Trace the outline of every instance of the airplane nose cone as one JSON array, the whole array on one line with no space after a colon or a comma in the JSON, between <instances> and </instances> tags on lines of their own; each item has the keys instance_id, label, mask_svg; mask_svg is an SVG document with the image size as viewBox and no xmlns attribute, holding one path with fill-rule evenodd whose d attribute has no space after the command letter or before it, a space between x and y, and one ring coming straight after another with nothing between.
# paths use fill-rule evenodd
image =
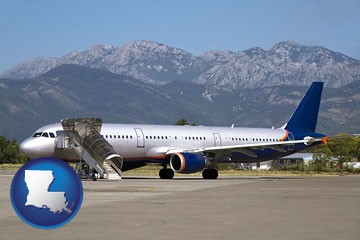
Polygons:
<instances>
[{"instance_id":1,"label":"airplane nose cone","mask_svg":"<svg viewBox=\"0 0 360 240\"><path fill-rule=\"evenodd\" d=\"M21 143L19 147L21 152L25 155L29 157L32 157L34 153L34 149L35 147L32 141L30 140L32 139L26 139L22 142Z\"/></svg>"},{"instance_id":2,"label":"airplane nose cone","mask_svg":"<svg viewBox=\"0 0 360 240\"><path fill-rule=\"evenodd\" d=\"M54 139L50 138L43 138L39 137L37 138L29 138L24 140L20 145L20 151L25 155L30 158L47 157L52 157L54 153Z\"/></svg>"}]
</instances>

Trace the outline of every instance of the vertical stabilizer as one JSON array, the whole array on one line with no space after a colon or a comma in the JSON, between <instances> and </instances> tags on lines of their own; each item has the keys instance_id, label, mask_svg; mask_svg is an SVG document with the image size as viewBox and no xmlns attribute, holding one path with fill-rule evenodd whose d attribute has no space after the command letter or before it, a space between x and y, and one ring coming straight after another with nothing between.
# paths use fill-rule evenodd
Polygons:
<instances>
[{"instance_id":1,"label":"vertical stabilizer","mask_svg":"<svg viewBox=\"0 0 360 240\"><path fill-rule=\"evenodd\" d=\"M321 97L323 86L323 82L313 82L311 86L292 115L285 127L285 129L294 132L315 132L317 121L320 104Z\"/></svg>"}]
</instances>

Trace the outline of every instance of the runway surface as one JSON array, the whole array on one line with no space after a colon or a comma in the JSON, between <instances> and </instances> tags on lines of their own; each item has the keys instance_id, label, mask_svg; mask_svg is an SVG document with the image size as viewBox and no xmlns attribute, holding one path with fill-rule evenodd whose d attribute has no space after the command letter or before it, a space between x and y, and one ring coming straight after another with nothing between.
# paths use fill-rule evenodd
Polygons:
<instances>
[{"instance_id":1,"label":"runway surface","mask_svg":"<svg viewBox=\"0 0 360 240\"><path fill-rule=\"evenodd\" d=\"M205 180L198 178L177 177L172 180L161 180L156 178L142 177L125 178L118 182L102 181L83 181L84 191L83 205L78 214L71 222L59 229L45 231L32 228L21 221L13 211L9 197L9 190L14 172L0 171L0 239L148 239L165 240L190 239L249 239L253 240L260 239L294 239L335 239L360 240L360 176L304 177L221 177L217 180Z\"/></svg>"}]
</instances>

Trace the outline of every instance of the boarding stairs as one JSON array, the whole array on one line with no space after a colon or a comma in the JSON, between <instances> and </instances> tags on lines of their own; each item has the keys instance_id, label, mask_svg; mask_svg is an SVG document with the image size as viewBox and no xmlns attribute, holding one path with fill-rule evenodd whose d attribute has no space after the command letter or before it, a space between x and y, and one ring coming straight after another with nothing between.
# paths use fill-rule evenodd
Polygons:
<instances>
[{"instance_id":1,"label":"boarding stairs","mask_svg":"<svg viewBox=\"0 0 360 240\"><path fill-rule=\"evenodd\" d=\"M72 119L65 119L61 121L64 130L57 132L55 151L73 149L78 156L88 164L91 168L95 169L100 176L100 178L111 180L117 180L121 179L121 169L123 161L122 157L116 153L110 143L107 142L100 133L102 124L102 120L98 118L76 118Z\"/></svg>"}]
</instances>

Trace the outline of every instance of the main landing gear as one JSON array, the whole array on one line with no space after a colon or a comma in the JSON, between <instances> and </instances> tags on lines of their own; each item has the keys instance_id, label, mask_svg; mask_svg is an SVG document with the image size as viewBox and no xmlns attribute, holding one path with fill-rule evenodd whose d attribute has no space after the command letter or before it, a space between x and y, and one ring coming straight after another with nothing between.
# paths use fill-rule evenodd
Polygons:
<instances>
[{"instance_id":1,"label":"main landing gear","mask_svg":"<svg viewBox=\"0 0 360 240\"><path fill-rule=\"evenodd\" d=\"M174 175L174 171L172 169L168 168L162 168L159 172L159 177L162 179L173 179Z\"/></svg>"},{"instance_id":2,"label":"main landing gear","mask_svg":"<svg viewBox=\"0 0 360 240\"><path fill-rule=\"evenodd\" d=\"M202 175L204 179L217 179L218 177L218 173L217 169L213 168L207 168L202 171ZM162 179L173 179L174 175L174 171L172 169L163 167L159 172L159 177Z\"/></svg>"},{"instance_id":3,"label":"main landing gear","mask_svg":"<svg viewBox=\"0 0 360 240\"><path fill-rule=\"evenodd\" d=\"M213 168L207 168L202 171L202 175L204 179L217 179L218 177L218 173L217 169Z\"/></svg>"}]
</instances>

